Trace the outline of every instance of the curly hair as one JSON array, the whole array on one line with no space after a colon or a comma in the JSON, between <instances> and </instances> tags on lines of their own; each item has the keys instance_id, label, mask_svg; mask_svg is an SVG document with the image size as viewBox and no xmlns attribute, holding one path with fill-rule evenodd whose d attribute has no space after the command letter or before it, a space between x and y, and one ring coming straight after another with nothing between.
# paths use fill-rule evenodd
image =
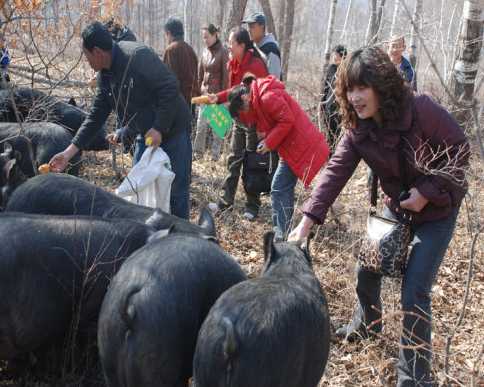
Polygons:
<instances>
[{"instance_id":1,"label":"curly hair","mask_svg":"<svg viewBox=\"0 0 484 387\"><path fill-rule=\"evenodd\" d=\"M403 111L402 106L411 94L411 91L386 53L381 49L377 47L366 47L357 50L350 54L340 65L337 70L335 91L336 99L339 104L342 117L342 124L344 128L348 129L356 126L357 118L356 112L348 100L347 96L347 92L357 86L365 86L373 88L378 97L379 103L379 109L383 122L397 121Z\"/></svg>"}]
</instances>

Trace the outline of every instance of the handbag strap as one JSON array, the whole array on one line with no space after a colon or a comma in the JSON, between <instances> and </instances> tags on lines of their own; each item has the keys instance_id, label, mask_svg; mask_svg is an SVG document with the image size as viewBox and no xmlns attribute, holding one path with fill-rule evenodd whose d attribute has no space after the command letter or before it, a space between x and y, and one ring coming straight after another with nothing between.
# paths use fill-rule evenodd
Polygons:
<instances>
[{"instance_id":1,"label":"handbag strap","mask_svg":"<svg viewBox=\"0 0 484 387\"><path fill-rule=\"evenodd\" d=\"M401 187L401 191L407 191L409 190L407 169L405 163L405 155L403 150L405 138L402 134L400 137L400 143L398 147L399 169L402 182ZM370 201L371 207L377 207L378 191L378 177L373 170L370 170L370 174L369 178L370 182Z\"/></svg>"}]
</instances>

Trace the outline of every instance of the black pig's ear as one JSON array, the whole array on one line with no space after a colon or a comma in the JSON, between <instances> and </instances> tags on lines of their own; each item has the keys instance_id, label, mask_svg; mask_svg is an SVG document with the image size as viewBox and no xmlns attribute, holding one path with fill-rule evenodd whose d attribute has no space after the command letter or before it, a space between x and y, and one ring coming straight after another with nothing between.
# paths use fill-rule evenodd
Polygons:
<instances>
[{"instance_id":1,"label":"black pig's ear","mask_svg":"<svg viewBox=\"0 0 484 387\"><path fill-rule=\"evenodd\" d=\"M312 258L310 254L310 243L311 241L314 237L314 232L310 232L310 233L301 243L300 247L302 251L303 251L310 262L312 261Z\"/></svg>"},{"instance_id":2,"label":"black pig's ear","mask_svg":"<svg viewBox=\"0 0 484 387\"><path fill-rule=\"evenodd\" d=\"M274 250L274 236L275 236L274 232L268 232L264 234L264 258L265 262L270 262L272 259L275 251Z\"/></svg>"},{"instance_id":3,"label":"black pig's ear","mask_svg":"<svg viewBox=\"0 0 484 387\"><path fill-rule=\"evenodd\" d=\"M10 180L12 177L17 160L15 158L11 158L13 159L8 160L4 167L5 176L7 180Z\"/></svg>"},{"instance_id":4,"label":"black pig's ear","mask_svg":"<svg viewBox=\"0 0 484 387\"><path fill-rule=\"evenodd\" d=\"M217 236L216 233L215 223L211 212L207 207L203 207L200 213L200 215L198 221L198 225L205 231L206 235L210 236L216 239Z\"/></svg>"}]
</instances>

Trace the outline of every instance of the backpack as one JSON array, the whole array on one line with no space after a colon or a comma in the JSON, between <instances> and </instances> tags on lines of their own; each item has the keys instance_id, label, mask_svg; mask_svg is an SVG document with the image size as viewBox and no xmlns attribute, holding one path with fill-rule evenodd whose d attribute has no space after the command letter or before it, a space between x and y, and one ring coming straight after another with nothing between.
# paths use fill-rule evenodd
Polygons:
<instances>
[{"instance_id":1,"label":"backpack","mask_svg":"<svg viewBox=\"0 0 484 387\"><path fill-rule=\"evenodd\" d=\"M277 167L279 158L277 152L268 152L264 154L261 154L254 151L246 151L244 155L243 164L242 180L245 191L253 194L270 193L272 180Z\"/></svg>"}]
</instances>

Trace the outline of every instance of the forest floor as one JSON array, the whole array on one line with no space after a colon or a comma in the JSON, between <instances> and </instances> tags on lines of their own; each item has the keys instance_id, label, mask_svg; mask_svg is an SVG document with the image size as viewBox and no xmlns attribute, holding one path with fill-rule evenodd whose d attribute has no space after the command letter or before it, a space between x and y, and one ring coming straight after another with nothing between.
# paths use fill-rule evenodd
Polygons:
<instances>
[{"instance_id":1,"label":"forest floor","mask_svg":"<svg viewBox=\"0 0 484 387\"><path fill-rule=\"evenodd\" d=\"M469 193L460 211L454 236L440 270L433 292L433 338L434 358L433 367L436 380L441 384L456 386L484 386L484 247L481 239L477 239L471 255L472 242L482 224L484 205L484 197L482 179L484 172L482 162L475 156L469 170ZM368 205L366 182L366 167L362 162L337 201L335 213L329 215L326 223L318 228L311 246L314 270L326 294L333 328L337 328L351 318L355 301L355 261L353 257L360 239L363 235ZM319 386L394 386L396 381L395 367L398 357L400 329L400 282L396 280L384 280L382 295L384 303L384 332L374 340L352 343L333 340L329 360ZM260 215L253 223L242 218L243 206L242 189L239 189L234 210L216 217L216 224L221 246L237 260L250 277L258 276L263 265L263 233L271 230L270 197L264 197ZM225 174L225 159L215 162L208 158L193 162L193 176L191 188L192 220L196 221L200 208L210 201L216 200ZM111 168L111 152L85 153L81 177L112 191L120 184L120 180ZM314 112L314 87L303 86L319 84L317 72L311 72L313 80L304 79L293 76L293 84L299 87L293 94L309 111ZM129 171L130 157L117 154L118 165L124 165L125 169L121 175ZM310 192L297 185L297 204L301 204L308 196ZM80 97L90 93L86 90L78 90ZM13 386L10 382L0 383L0 386ZM296 221L301 216L296 211Z\"/></svg>"},{"instance_id":2,"label":"forest floor","mask_svg":"<svg viewBox=\"0 0 484 387\"><path fill-rule=\"evenodd\" d=\"M481 179L484 171L479 161L474 161L469 172L470 184L469 194L461 209L454 236L440 270L437 281L433 289L433 324L434 372L436 380L458 386L484 386L483 364L484 310L484 260L482 238L475 245L471 278L469 272L471 243L480 222L484 201ZM363 234L367 211L366 166L362 163L338 199L335 212L329 215L325 225L318 228L311 246L314 270L326 294L333 328L337 328L351 318L355 301L355 262L353 258L358 242ZM400 281L385 279L383 284L384 318L384 331L377 339L358 343L332 341L330 357L320 386L395 386L395 367L398 356L400 328ZM216 217L217 230L222 247L236 259L250 277L258 276L263 266L263 234L271 230L270 197L263 197L260 215L253 223L242 218L244 200L240 186L233 210ZM216 200L225 172L223 156L218 162L214 162L208 157L193 163L193 176L191 188L192 221L196 221L200 208L209 202ZM89 161L82 173L84 178L109 189L113 189L120 183L113 171L105 166L111 164L111 154L106 151L88 157ZM300 205L310 192L297 185L297 201ZM129 156L117 156L118 164L124 164L127 173L131 162ZM468 289L467 299L464 304L466 289ZM457 323L462 313L463 319ZM450 337L450 347L446 349ZM448 368L444 366L447 360Z\"/></svg>"}]
</instances>

